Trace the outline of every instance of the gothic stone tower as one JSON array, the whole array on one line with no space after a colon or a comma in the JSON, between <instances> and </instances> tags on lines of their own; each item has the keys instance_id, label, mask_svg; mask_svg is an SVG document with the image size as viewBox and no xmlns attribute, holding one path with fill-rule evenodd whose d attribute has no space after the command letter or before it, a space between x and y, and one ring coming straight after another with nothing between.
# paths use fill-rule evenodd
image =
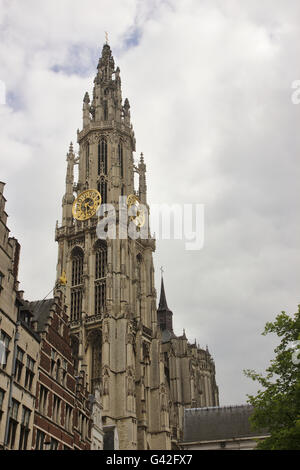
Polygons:
<instances>
[{"instance_id":1,"label":"gothic stone tower","mask_svg":"<svg viewBox=\"0 0 300 470\"><path fill-rule=\"evenodd\" d=\"M78 134L79 154L76 156L71 143L67 157L66 191L62 203L62 225L56 227L56 239L58 243L57 278L65 272L67 277L66 300L68 306L74 354L79 372L83 370L91 393L100 385L103 413L103 425L117 427L121 449L169 449L171 444L170 436L167 392L164 383L164 372L163 355L160 350L160 332L157 326L156 299L152 253L155 249L155 240L151 237L145 240L117 239L99 240L96 233L96 226L99 219L95 216L82 222L74 219L72 213L74 193L78 194L87 189L96 189L101 193L103 203L113 204L118 218L119 195L136 194L142 203L147 204L146 193L146 168L142 154L137 167L134 163L135 138L130 118L130 106L128 100L122 101L120 71L115 65L109 45L104 44L94 84L92 101L85 93L83 104L83 128ZM134 186L134 172L139 174L139 186L136 192ZM74 183L74 165L78 165L78 182Z\"/></svg>"}]
</instances>

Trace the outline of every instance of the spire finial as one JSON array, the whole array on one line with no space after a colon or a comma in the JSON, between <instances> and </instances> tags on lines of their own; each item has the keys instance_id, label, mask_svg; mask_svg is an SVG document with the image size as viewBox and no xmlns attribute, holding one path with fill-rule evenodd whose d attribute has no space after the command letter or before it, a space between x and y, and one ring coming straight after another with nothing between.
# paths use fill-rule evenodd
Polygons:
<instances>
[{"instance_id":1,"label":"spire finial","mask_svg":"<svg viewBox=\"0 0 300 470\"><path fill-rule=\"evenodd\" d=\"M164 269L162 265L160 268L161 273L161 277L163 277Z\"/></svg>"},{"instance_id":2,"label":"spire finial","mask_svg":"<svg viewBox=\"0 0 300 470\"><path fill-rule=\"evenodd\" d=\"M105 36L106 44L108 44L108 33L109 32L105 31Z\"/></svg>"}]
</instances>

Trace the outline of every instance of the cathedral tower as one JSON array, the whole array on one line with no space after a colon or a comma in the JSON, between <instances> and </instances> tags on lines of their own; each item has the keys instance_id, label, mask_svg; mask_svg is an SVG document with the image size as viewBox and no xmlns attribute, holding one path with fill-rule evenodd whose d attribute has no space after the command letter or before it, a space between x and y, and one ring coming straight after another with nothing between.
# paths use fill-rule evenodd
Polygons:
<instances>
[{"instance_id":1,"label":"cathedral tower","mask_svg":"<svg viewBox=\"0 0 300 470\"><path fill-rule=\"evenodd\" d=\"M62 225L56 227L56 238L58 245L57 279L66 273L66 302L68 306L73 350L78 371L84 371L90 392L100 387L103 410L103 425L116 426L121 449L170 449L170 433L166 391L164 383L164 373L163 356L160 349L160 330L157 326L156 299L152 254L155 249L155 240L150 237L143 239L119 238L118 234L120 230L119 196L136 195L142 204L147 205L146 170L143 154L135 166L133 155L136 143L130 116L130 107L128 99L122 100L120 70L115 65L109 44L104 44L98 66L91 99L86 92L83 101L83 125L77 136L79 151L77 155L71 143L67 156L66 188L62 203ZM113 239L98 239L96 231L98 216L81 221L73 218L72 209L75 196L90 188L96 190L101 194L102 202L112 204L115 208L117 220L117 237ZM134 188L134 173L139 175L139 188ZM74 182L74 167L78 165L78 181Z\"/></svg>"}]
</instances>

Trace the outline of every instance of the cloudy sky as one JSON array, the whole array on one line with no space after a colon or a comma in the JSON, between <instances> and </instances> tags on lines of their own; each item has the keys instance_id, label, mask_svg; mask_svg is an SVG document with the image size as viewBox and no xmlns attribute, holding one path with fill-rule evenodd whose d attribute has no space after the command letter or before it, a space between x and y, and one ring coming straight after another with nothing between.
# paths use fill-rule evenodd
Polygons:
<instances>
[{"instance_id":1,"label":"cloudy sky","mask_svg":"<svg viewBox=\"0 0 300 470\"><path fill-rule=\"evenodd\" d=\"M292 104L293 82L300 79L300 5L298 0L159 0L84 0L0 0L0 78L6 87L6 104L0 105L0 180L6 182L5 192L11 232L22 244L20 275L21 286L30 300L43 298L54 285L57 249L54 239L55 222L61 218L61 201L64 190L66 155L70 141L76 142L76 130L81 127L82 101L85 91L91 92L97 64L107 30L116 63L121 69L123 98L128 97L137 141L137 156L142 150L147 166L149 203L197 203L205 205L205 242L202 251L186 251L184 241L158 241L155 257L157 287L159 292L161 264L165 267L165 285L168 303L174 314L175 332L180 335L184 327L190 340L208 347L215 360L221 405L246 403L247 393L255 392L257 386L242 375L244 367L264 371L272 355L276 339L260 336L265 324L283 310L293 314L300 302L299 222L300 140L300 105Z\"/></svg>"}]
</instances>

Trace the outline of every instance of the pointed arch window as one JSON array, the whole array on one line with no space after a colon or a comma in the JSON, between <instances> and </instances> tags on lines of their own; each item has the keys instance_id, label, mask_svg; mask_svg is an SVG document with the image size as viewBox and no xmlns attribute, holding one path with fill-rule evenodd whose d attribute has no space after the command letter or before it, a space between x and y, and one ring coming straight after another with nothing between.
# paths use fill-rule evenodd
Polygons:
<instances>
[{"instance_id":1,"label":"pointed arch window","mask_svg":"<svg viewBox=\"0 0 300 470\"><path fill-rule=\"evenodd\" d=\"M102 176L100 180L98 183L97 188L101 195L102 201L102 203L107 203L107 182L105 178L103 177Z\"/></svg>"},{"instance_id":2,"label":"pointed arch window","mask_svg":"<svg viewBox=\"0 0 300 470\"><path fill-rule=\"evenodd\" d=\"M106 99L104 102L103 109L104 121L107 121L108 119L108 104Z\"/></svg>"},{"instance_id":3,"label":"pointed arch window","mask_svg":"<svg viewBox=\"0 0 300 470\"><path fill-rule=\"evenodd\" d=\"M71 256L72 264L71 287L71 321L80 319L81 315L82 305L83 278L83 252L81 248L77 247L73 249Z\"/></svg>"},{"instance_id":4,"label":"pointed arch window","mask_svg":"<svg viewBox=\"0 0 300 470\"><path fill-rule=\"evenodd\" d=\"M120 175L122 179L124 175L123 160L123 147L121 141L118 146L118 153L120 169Z\"/></svg>"},{"instance_id":5,"label":"pointed arch window","mask_svg":"<svg viewBox=\"0 0 300 470\"><path fill-rule=\"evenodd\" d=\"M107 175L107 140L104 138L102 138L98 144L98 175L100 175L102 173L106 175Z\"/></svg>"},{"instance_id":6,"label":"pointed arch window","mask_svg":"<svg viewBox=\"0 0 300 470\"><path fill-rule=\"evenodd\" d=\"M85 157L86 161L86 177L90 176L89 175L89 158L90 148L89 143L87 143L86 148L86 153Z\"/></svg>"},{"instance_id":7,"label":"pointed arch window","mask_svg":"<svg viewBox=\"0 0 300 470\"><path fill-rule=\"evenodd\" d=\"M107 244L101 241L98 241L95 246L95 315L102 314L106 304L106 283L107 261Z\"/></svg>"},{"instance_id":8,"label":"pointed arch window","mask_svg":"<svg viewBox=\"0 0 300 470\"><path fill-rule=\"evenodd\" d=\"M91 379L92 385L92 393L96 392L95 391L95 388L100 385L101 381L102 363L102 338L100 332L94 332L91 342L92 352L92 375Z\"/></svg>"},{"instance_id":9,"label":"pointed arch window","mask_svg":"<svg viewBox=\"0 0 300 470\"><path fill-rule=\"evenodd\" d=\"M142 263L143 259L141 254L139 253L136 258L136 268L137 288L137 304L139 316L141 316L142 312Z\"/></svg>"}]
</instances>

